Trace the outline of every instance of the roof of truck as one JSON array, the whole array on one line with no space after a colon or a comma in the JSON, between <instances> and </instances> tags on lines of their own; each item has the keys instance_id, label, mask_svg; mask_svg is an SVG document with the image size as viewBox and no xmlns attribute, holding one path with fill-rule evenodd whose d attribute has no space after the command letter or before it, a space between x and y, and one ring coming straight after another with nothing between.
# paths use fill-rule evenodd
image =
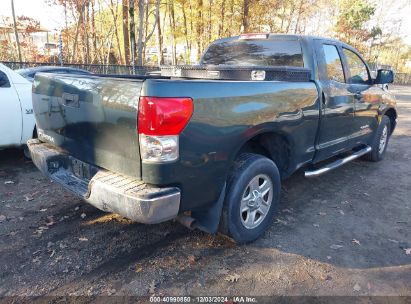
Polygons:
<instances>
[{"instance_id":1,"label":"roof of truck","mask_svg":"<svg viewBox=\"0 0 411 304\"><path fill-rule=\"evenodd\" d=\"M310 35L287 34L266 33L245 33L245 34L219 39L213 42L221 42L233 40L238 39L243 35L251 35L268 34L268 38L266 39L281 39L300 40L298 39L309 40L320 39L325 40L332 41L344 44L344 43L339 40L333 38L316 36Z\"/></svg>"}]
</instances>

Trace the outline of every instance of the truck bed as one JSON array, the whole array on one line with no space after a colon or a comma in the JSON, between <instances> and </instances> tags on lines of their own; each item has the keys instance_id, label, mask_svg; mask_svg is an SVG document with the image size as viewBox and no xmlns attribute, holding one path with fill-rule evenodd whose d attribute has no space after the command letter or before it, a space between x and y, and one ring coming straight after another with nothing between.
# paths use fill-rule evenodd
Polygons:
<instances>
[{"instance_id":1,"label":"truck bed","mask_svg":"<svg viewBox=\"0 0 411 304\"><path fill-rule=\"evenodd\" d=\"M210 176L219 167L226 167L241 141L252 134L260 132L261 125L271 128L275 125L280 132L291 133L300 139L296 143L299 151L314 151L315 134L318 126L319 108L317 90L314 82L256 81L242 81L177 78L173 77L145 76L132 77L118 76L68 76L53 74L37 74L33 89L33 104L38 126L40 139L61 148L74 157L84 162L121 174L143 180L149 184L172 185L178 182L189 186L185 191L189 200L191 190L204 183L210 190L204 197L204 201L210 201L210 197L215 197L225 177L220 175L215 182ZM159 165L141 164L137 126L139 96L176 97L189 97L193 99L194 113L180 137L180 159L174 163ZM298 155L294 155L297 165L308 161ZM194 203L204 203L200 200Z\"/></svg>"}]
</instances>

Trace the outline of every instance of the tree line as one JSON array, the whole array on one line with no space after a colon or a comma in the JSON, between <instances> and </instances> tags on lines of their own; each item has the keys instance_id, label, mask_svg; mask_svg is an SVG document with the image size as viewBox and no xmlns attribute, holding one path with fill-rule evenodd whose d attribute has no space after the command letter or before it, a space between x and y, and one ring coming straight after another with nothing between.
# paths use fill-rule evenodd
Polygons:
<instances>
[{"instance_id":1,"label":"tree line","mask_svg":"<svg viewBox=\"0 0 411 304\"><path fill-rule=\"evenodd\" d=\"M68 63L122 64L128 65L189 64L197 61L209 43L217 39L252 32L266 32L316 35L337 38L352 45L361 51L369 62L377 62L394 66L398 70L405 70L411 57L411 47L405 44L401 35L401 22L395 19L393 10L388 11L383 7L390 6L399 12L404 5L411 5L409 0L276 0L51 0L47 0L50 5L60 6L64 12L64 19L62 28L63 60Z\"/></svg>"}]
</instances>

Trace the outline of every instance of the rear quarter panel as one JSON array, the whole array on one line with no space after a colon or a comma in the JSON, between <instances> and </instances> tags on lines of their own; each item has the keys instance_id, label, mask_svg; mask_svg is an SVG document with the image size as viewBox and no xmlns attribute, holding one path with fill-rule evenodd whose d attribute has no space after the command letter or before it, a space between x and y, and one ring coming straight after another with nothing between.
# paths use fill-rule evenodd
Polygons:
<instances>
[{"instance_id":1,"label":"rear quarter panel","mask_svg":"<svg viewBox=\"0 0 411 304\"><path fill-rule=\"evenodd\" d=\"M286 137L291 146L292 170L311 160L314 153L314 146L319 120L319 104L316 86L312 83L292 83L273 81L258 82L186 80L150 80L145 81L141 94L143 96L172 97L192 97L194 105L194 114L180 137L180 158L176 163L158 165L152 164L142 164L142 176L144 181L155 184L174 184L182 188L182 196L181 211L199 209L206 206L217 199L229 173L230 168L240 148L250 139L259 134L273 131Z\"/></svg>"}]
</instances>

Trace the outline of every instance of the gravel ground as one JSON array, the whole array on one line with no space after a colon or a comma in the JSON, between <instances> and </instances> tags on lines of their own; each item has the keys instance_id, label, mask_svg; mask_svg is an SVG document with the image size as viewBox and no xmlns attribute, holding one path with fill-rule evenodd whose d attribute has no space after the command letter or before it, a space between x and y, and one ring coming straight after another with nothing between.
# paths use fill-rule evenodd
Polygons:
<instances>
[{"instance_id":1,"label":"gravel ground","mask_svg":"<svg viewBox=\"0 0 411 304\"><path fill-rule=\"evenodd\" d=\"M41 175L31 162L25 161L20 150L0 150L0 296L130 295L147 297L151 295L320 295L358 295L411 296L411 251L411 213L411 87L397 87L393 90L397 95L400 116L398 126L390 141L385 160L379 163L372 163L361 160L354 161L326 175L313 179L305 179L301 170L284 182L280 211L274 219L272 225L262 238L252 244L239 246L220 236L211 236L198 231L191 231L173 221L157 225L145 225L133 223L117 215L104 213L68 193Z\"/></svg>"}]
</instances>

